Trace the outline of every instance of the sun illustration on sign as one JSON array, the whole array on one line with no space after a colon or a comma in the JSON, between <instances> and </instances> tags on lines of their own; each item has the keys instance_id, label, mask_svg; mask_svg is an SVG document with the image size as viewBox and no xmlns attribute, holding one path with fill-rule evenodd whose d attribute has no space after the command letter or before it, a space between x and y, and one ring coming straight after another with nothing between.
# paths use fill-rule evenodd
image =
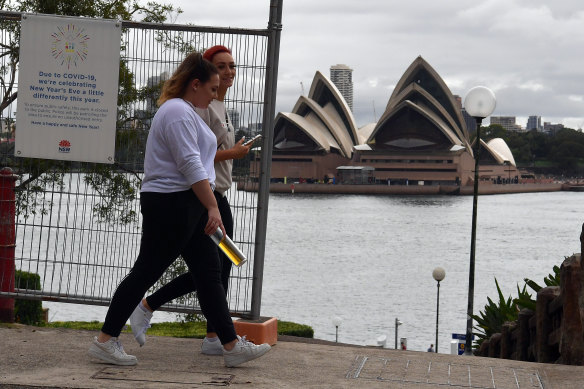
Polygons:
<instances>
[{"instance_id":1,"label":"sun illustration on sign","mask_svg":"<svg viewBox=\"0 0 584 389\"><path fill-rule=\"evenodd\" d=\"M87 41L91 38L86 34L84 29L79 29L79 27L74 24L69 24L66 26L58 26L57 31L50 35L53 39L51 50L53 57L59 61L60 61L60 65L66 65L69 70L73 66L77 66L78 61L83 61L87 58L88 50Z\"/></svg>"}]
</instances>

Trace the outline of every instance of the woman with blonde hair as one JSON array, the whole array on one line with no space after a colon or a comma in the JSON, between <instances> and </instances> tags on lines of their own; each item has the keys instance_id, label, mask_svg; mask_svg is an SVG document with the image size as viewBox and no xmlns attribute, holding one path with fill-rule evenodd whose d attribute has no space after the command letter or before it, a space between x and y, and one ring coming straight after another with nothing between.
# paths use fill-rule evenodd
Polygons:
<instances>
[{"instance_id":1,"label":"woman with blonde hair","mask_svg":"<svg viewBox=\"0 0 584 389\"><path fill-rule=\"evenodd\" d=\"M118 286L112 298L101 332L94 339L89 350L90 356L115 365L134 365L138 362L135 356L126 354L120 342L117 338L133 310L147 291L179 255L183 257L197 286L198 296L202 311L214 327L224 348L224 361L227 366L235 366L262 355L270 349L269 345L254 345L237 338L229 312L220 276L220 264L217 247L208 236L220 227L225 232L214 193L215 185L214 159L217 147L216 136L195 111L195 107L205 109L217 95L219 80L217 68L198 53L191 53L179 66L170 79L165 82L159 102L160 107L153 119L147 141L140 201L143 219L141 245L139 255L130 272Z\"/></svg>"}]
</instances>

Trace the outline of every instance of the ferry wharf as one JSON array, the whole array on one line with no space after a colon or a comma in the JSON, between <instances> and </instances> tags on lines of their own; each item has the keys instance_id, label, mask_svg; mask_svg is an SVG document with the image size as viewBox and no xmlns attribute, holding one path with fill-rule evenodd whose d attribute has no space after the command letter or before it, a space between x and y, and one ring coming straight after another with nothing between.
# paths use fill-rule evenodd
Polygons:
<instances>
[{"instance_id":1,"label":"ferry wharf","mask_svg":"<svg viewBox=\"0 0 584 389\"><path fill-rule=\"evenodd\" d=\"M204 388L222 386L260 389L289 388L442 388L584 388L584 367L523 362L491 358L388 349L375 347L349 345L312 339L281 336L270 352L260 358L235 368L226 368L221 356L205 356L200 353L201 339L191 339L149 336L146 345L140 348L130 334L123 333L120 337L127 352L138 357L138 366L125 367L96 363L86 353L95 331L89 331L16 325L0 326L0 388L7 389L41 388L45 389L62 388Z\"/></svg>"}]
</instances>

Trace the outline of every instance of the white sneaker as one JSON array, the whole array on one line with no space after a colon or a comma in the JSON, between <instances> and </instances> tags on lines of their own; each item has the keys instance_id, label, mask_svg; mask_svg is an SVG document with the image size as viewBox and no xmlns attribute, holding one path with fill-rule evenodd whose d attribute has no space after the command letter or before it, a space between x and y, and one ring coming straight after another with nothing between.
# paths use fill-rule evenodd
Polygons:
<instances>
[{"instance_id":1,"label":"white sneaker","mask_svg":"<svg viewBox=\"0 0 584 389\"><path fill-rule=\"evenodd\" d=\"M257 358L263 355L271 349L270 345L266 343L260 345L256 345L253 343L246 340L245 336L242 338L238 336L238 341L232 350L223 350L224 359L226 367L233 367Z\"/></svg>"},{"instance_id":2,"label":"white sneaker","mask_svg":"<svg viewBox=\"0 0 584 389\"><path fill-rule=\"evenodd\" d=\"M211 341L207 340L210 338L205 337L203 341L201 346L201 350L202 354L209 355L223 355L223 346L217 337L215 341Z\"/></svg>"},{"instance_id":3,"label":"white sneaker","mask_svg":"<svg viewBox=\"0 0 584 389\"><path fill-rule=\"evenodd\" d=\"M91 356L111 364L117 365L132 366L137 364L137 359L135 356L126 354L120 341L116 338L112 338L103 343L98 342L97 337L94 337L93 343L91 345L88 352L90 356Z\"/></svg>"},{"instance_id":4,"label":"white sneaker","mask_svg":"<svg viewBox=\"0 0 584 389\"><path fill-rule=\"evenodd\" d=\"M146 340L145 335L146 331L151 327L150 323L153 313L147 310L142 309L139 304L134 310L130 317L130 322L132 331L137 342L142 346L144 345Z\"/></svg>"}]
</instances>

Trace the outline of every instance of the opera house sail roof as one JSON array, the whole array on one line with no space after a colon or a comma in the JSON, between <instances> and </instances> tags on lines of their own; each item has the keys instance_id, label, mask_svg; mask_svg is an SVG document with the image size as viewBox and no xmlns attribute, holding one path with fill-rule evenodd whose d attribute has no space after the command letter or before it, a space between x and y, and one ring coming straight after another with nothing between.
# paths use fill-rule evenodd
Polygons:
<instances>
[{"instance_id":1,"label":"opera house sail roof","mask_svg":"<svg viewBox=\"0 0 584 389\"><path fill-rule=\"evenodd\" d=\"M449 150L455 145L464 147L471 153L469 142L468 132L460 110L451 92L438 74L422 57L418 57L409 67L397 84L390 98L385 111L367 140L367 144L373 149L416 150Z\"/></svg>"},{"instance_id":2,"label":"opera house sail roof","mask_svg":"<svg viewBox=\"0 0 584 389\"><path fill-rule=\"evenodd\" d=\"M351 158L353 145L360 143L356 125L352 112L336 86L321 73L317 71L314 77L308 96L300 96L291 114L280 112L276 117L274 131L274 152L335 152L347 158Z\"/></svg>"},{"instance_id":3,"label":"opera house sail roof","mask_svg":"<svg viewBox=\"0 0 584 389\"><path fill-rule=\"evenodd\" d=\"M275 119L272 164L273 178L308 178L319 181L323 177L339 176L339 166L368 167L373 171L371 178L374 182L384 182L451 183L462 183L466 186L472 178L474 155L469 134L462 113L461 105L438 74L420 55L411 64L397 83L383 113L377 122L368 124L358 128L351 110L336 86L318 70L315 74L308 95L299 97L290 113L280 112ZM486 142L481 140L480 162L488 167L481 177L499 177L503 171L509 175L515 165L513 155L504 140L497 138Z\"/></svg>"},{"instance_id":4,"label":"opera house sail roof","mask_svg":"<svg viewBox=\"0 0 584 389\"><path fill-rule=\"evenodd\" d=\"M507 164L512 166L516 166L516 164L513 155L506 142L501 138L494 138L485 143L481 138L481 147L488 153L486 159L482 154L480 160L482 162L487 159L496 164Z\"/></svg>"}]
</instances>

